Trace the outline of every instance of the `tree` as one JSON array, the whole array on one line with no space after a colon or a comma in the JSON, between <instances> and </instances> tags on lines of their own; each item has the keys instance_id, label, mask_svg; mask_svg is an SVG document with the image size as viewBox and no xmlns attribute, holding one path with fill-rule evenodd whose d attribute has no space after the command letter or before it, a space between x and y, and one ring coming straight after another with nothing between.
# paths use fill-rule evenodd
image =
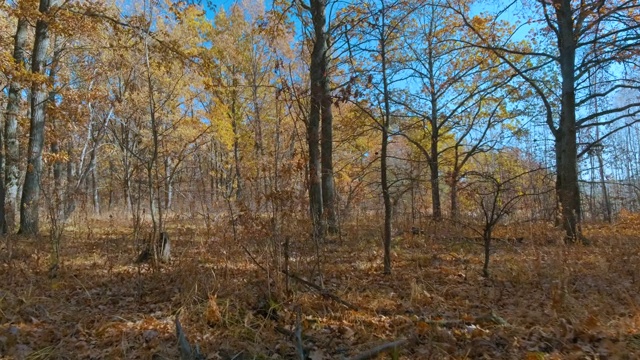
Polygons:
<instances>
[{"instance_id":1,"label":"tree","mask_svg":"<svg viewBox=\"0 0 640 360\"><path fill-rule=\"evenodd\" d=\"M527 25L543 24L532 29L539 43L533 48L512 40L518 36L497 37L493 34L494 26L501 21L500 15L514 10L507 7L500 10L493 23L468 15L469 9L458 6L457 11L475 35L474 45L489 50L502 59L528 84L539 99L544 109L544 120L555 141L556 191L560 221L570 243L582 238L580 224L582 217L579 185L578 164L580 157L588 153L592 147L619 130L638 120L637 116L640 112L640 99L621 105L610 100L620 92L626 89L640 90L640 85L629 70L635 66L634 57L640 38L640 20L637 16L640 6L636 0L620 0L608 2L601 0L586 1L558 0L535 0L530 5L538 19L526 19ZM609 127L607 133L594 140L584 139L588 129ZM558 76L559 83L542 76L541 72ZM596 100L600 105L596 111L585 111ZM554 105L556 99L561 104L558 110Z\"/></svg>"},{"instance_id":2,"label":"tree","mask_svg":"<svg viewBox=\"0 0 640 360\"><path fill-rule=\"evenodd\" d=\"M314 237L319 238L323 236L325 231L336 232L337 228L335 205L335 186L333 176L332 149L333 145L332 136L332 101L330 90L328 68L329 63L328 46L330 33L327 25L326 8L329 0L311 0L308 4L299 0L300 6L310 14L312 33L312 46L309 69L310 93L309 113L307 121L307 130L309 178L309 194L310 208Z\"/></svg>"},{"instance_id":3,"label":"tree","mask_svg":"<svg viewBox=\"0 0 640 360\"><path fill-rule=\"evenodd\" d=\"M389 143L393 133L391 129L393 117L398 117L394 112L394 94L403 78L398 76L402 71L398 63L402 60L399 56L401 43L401 34L404 29L404 21L417 8L409 6L403 1L392 1L381 0L361 3L347 10L359 15L353 23L359 24L348 34L346 39L349 57L348 62L353 69L349 69L360 78L360 85L362 93L370 96L366 101L356 98L356 105L374 121L376 127L380 132L380 184L382 195L384 211L383 241L384 251L384 257L383 261L385 274L391 274L391 236L393 212L393 207L391 197L391 182L389 174ZM346 93L350 92L348 86Z\"/></svg>"},{"instance_id":4,"label":"tree","mask_svg":"<svg viewBox=\"0 0 640 360\"><path fill-rule=\"evenodd\" d=\"M22 87L19 77L20 73L25 72L25 54L27 38L28 22L26 18L19 16L17 23L14 44L13 59L16 66L15 72L9 88L7 106L7 110L4 128L4 152L5 166L4 183L5 195L0 201L4 203L3 231L11 233L15 231L15 227L18 208L18 191L20 174L19 163L19 143L17 137L18 121L18 117L20 110L21 93Z\"/></svg>"},{"instance_id":5,"label":"tree","mask_svg":"<svg viewBox=\"0 0 640 360\"><path fill-rule=\"evenodd\" d=\"M535 195L536 192L527 192L532 188L526 182L542 168L522 168L518 161L519 151L506 151L502 154L488 154L479 162L480 171L470 171L465 174L465 179L469 184L466 189L471 195L479 210L478 222L480 230L474 229L481 235L484 246L484 256L483 275L489 277L489 263L494 229L502 220L510 214L516 212L519 202L528 196ZM532 189L538 192L543 189Z\"/></svg>"},{"instance_id":6,"label":"tree","mask_svg":"<svg viewBox=\"0 0 640 360\"><path fill-rule=\"evenodd\" d=\"M50 34L48 17L51 9L55 4L55 0L39 0L39 11L42 17L37 20L31 66L31 70L34 75L41 75L34 79L31 88L31 112L27 161L27 171L25 177L20 207L20 233L28 235L37 234L39 229L39 215L40 183L42 172L42 158L45 134L46 107L49 99L49 94L47 82L44 76Z\"/></svg>"},{"instance_id":7,"label":"tree","mask_svg":"<svg viewBox=\"0 0 640 360\"><path fill-rule=\"evenodd\" d=\"M431 188L432 216L438 220L442 215L441 188L442 168L446 165L447 155L453 158L448 183L451 188L451 217L457 216L456 186L462 168L474 155L491 149L496 142L496 127L515 118L515 110L509 108L507 99L514 96L517 89L512 84L513 74L499 59L488 52L471 48L462 41L469 35L468 30L454 12L443 6L442 1L425 5L412 16L416 25L407 31L405 46L408 50L408 56L404 60L409 71L409 86L405 96L398 100L406 110L407 118L401 123L398 133L418 148L425 158L429 168L429 181ZM498 36L503 31L495 29Z\"/></svg>"}]
</instances>

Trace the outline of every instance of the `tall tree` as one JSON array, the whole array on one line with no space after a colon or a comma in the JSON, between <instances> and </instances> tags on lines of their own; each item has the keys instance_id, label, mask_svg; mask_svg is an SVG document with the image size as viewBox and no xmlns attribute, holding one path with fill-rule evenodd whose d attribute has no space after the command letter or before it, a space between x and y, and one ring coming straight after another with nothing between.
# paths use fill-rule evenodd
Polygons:
<instances>
[{"instance_id":1,"label":"tall tree","mask_svg":"<svg viewBox=\"0 0 640 360\"><path fill-rule=\"evenodd\" d=\"M328 0L310 0L309 5L300 0L301 6L310 14L312 31L312 49L310 57L309 73L310 81L310 108L307 123L307 138L309 150L309 195L311 216L316 237L322 236L325 231L337 232L337 222L335 206L335 188L333 176L333 139L332 135L333 121L332 109L333 103L331 96L328 70L329 66L328 45L330 33L326 15Z\"/></svg>"},{"instance_id":2,"label":"tall tree","mask_svg":"<svg viewBox=\"0 0 640 360\"><path fill-rule=\"evenodd\" d=\"M25 70L25 49L27 40L28 24L27 19L21 16L18 20L14 40L14 46L13 57L16 67L14 76L11 82L8 95L7 110L4 129L5 180L5 193L4 202L4 207L3 232L11 232L15 231L17 211L18 190L20 173L19 168L19 145L17 137L18 119L21 97L20 93L22 88L18 75Z\"/></svg>"},{"instance_id":3,"label":"tall tree","mask_svg":"<svg viewBox=\"0 0 640 360\"><path fill-rule=\"evenodd\" d=\"M334 175L333 162L333 115L332 111L333 103L330 86L329 69L330 58L329 57L329 48L331 40L330 25L324 30L322 36L316 33L316 42L320 41L324 46L320 63L320 68L322 76L320 92L321 100L321 141L322 191L323 209L327 227L327 231L331 234L337 233L338 229L336 206L336 199ZM321 11L326 11L326 0L316 1L319 4L324 1L323 10L319 9L321 5L317 5L318 18ZM318 19L317 22L326 22L326 20ZM314 31L318 30L314 25Z\"/></svg>"},{"instance_id":4,"label":"tall tree","mask_svg":"<svg viewBox=\"0 0 640 360\"><path fill-rule=\"evenodd\" d=\"M451 172L455 181L450 181L452 200L451 216L455 216L457 204L455 196L457 183L462 166L476 154L491 148L491 133L498 123L506 118L505 99L512 76L501 61L489 53L472 49L460 40L468 36L468 30L454 12L443 6L443 1L424 5L412 18L416 25L407 31L406 44L408 55L405 61L410 72L409 85L405 98L401 102L408 116L398 132L421 151L428 165L431 190L432 216L437 220L442 216L441 181L447 153L453 153L455 163Z\"/></svg>"},{"instance_id":5,"label":"tall tree","mask_svg":"<svg viewBox=\"0 0 640 360\"><path fill-rule=\"evenodd\" d=\"M36 23L34 46L32 54L31 70L34 75L40 75L35 78L31 87L31 116L30 123L27 166L20 207L20 234L37 234L39 229L39 215L40 183L42 172L42 157L44 144L45 132L46 107L49 96L48 86L44 75L46 64L46 59L50 41L49 16L51 8L55 5L55 0L39 0L39 7L40 16Z\"/></svg>"},{"instance_id":6,"label":"tall tree","mask_svg":"<svg viewBox=\"0 0 640 360\"><path fill-rule=\"evenodd\" d=\"M398 88L406 79L403 75L404 66L401 55L402 41L402 34L405 29L405 21L417 7L408 5L404 0L393 1L378 0L359 3L346 10L345 14L358 14L352 24L357 24L347 34L346 39L349 58L347 62L351 65L350 73L355 73L360 80L357 93L367 94L367 100L357 99L359 108L371 118L380 132L380 185L382 192L384 212L383 240L384 250L384 274L391 274L391 232L393 213L391 194L393 180L389 170L389 151L392 132L392 118L397 117L397 96ZM344 92L349 93L349 85Z\"/></svg>"},{"instance_id":7,"label":"tall tree","mask_svg":"<svg viewBox=\"0 0 640 360\"><path fill-rule=\"evenodd\" d=\"M625 89L640 90L640 83L630 70L636 67L635 57L640 41L640 3L635 0L623 0L609 1L536 0L530 4L537 19L525 19L530 24L544 24L540 29L535 29L537 44L535 49L513 41L514 36L499 38L493 35L493 25L502 21L500 15L514 12L513 2L500 10L493 23L468 15L469 9L457 8L457 12L463 16L466 24L476 35L475 45L490 50L505 61L533 90L540 100L545 110L544 119L554 139L556 168L556 191L560 221L569 242L582 238L580 229L581 213L578 162L581 156L588 153L591 148L617 131L638 120L640 112L640 98L624 104L617 103L610 100ZM588 129L599 128L608 130L606 134L592 140L584 136ZM541 68L548 74L556 74L561 81L556 85L546 77L539 76ZM596 111L585 111L597 99L600 105ZM560 104L559 110L553 105L557 98ZM528 61L517 61L523 57Z\"/></svg>"}]
</instances>

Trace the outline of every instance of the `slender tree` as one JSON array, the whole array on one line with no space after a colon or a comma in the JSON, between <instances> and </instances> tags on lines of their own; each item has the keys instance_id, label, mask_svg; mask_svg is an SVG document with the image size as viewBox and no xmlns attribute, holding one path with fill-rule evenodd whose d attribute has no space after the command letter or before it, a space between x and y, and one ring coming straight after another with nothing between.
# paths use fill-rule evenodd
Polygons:
<instances>
[{"instance_id":1,"label":"slender tree","mask_svg":"<svg viewBox=\"0 0 640 360\"><path fill-rule=\"evenodd\" d=\"M357 25L347 34L346 39L351 73L355 73L360 80L358 93L368 94L367 100L355 98L357 106L374 121L376 129L380 131L380 183L384 212L383 240L384 254L384 274L391 274L391 236L393 213L393 206L391 192L393 181L389 163L390 155L390 141L393 134L392 128L392 119L397 116L397 86L403 82L400 51L402 42L401 40L406 18L417 8L408 5L403 1L377 0L379 1L367 1L353 6L350 12L358 15L353 23Z\"/></svg>"},{"instance_id":2,"label":"slender tree","mask_svg":"<svg viewBox=\"0 0 640 360\"><path fill-rule=\"evenodd\" d=\"M442 216L441 181L443 170L448 162L447 157L453 157L454 166L449 166L451 176L448 182L451 188L451 215L455 216L457 212L456 187L463 166L477 153L487 151L495 144L495 127L514 116L508 111L506 99L512 91L513 73L498 59L488 52L471 48L460 40L468 36L468 30L454 12L443 6L443 1L437 1L424 6L414 13L415 26L409 29L405 44L408 54L405 60L410 73L409 80L410 86L401 102L408 117L402 124L398 133L404 137L420 151L428 163L431 189L432 216L437 220Z\"/></svg>"},{"instance_id":3,"label":"slender tree","mask_svg":"<svg viewBox=\"0 0 640 360\"><path fill-rule=\"evenodd\" d=\"M31 113L27 162L27 171L25 177L20 207L20 233L29 235L38 233L39 227L39 209L40 189L42 170L42 158L44 143L45 131L46 108L49 95L48 86L46 80L43 76L45 71L47 53L49 46L50 33L48 16L51 9L55 4L55 0L39 0L39 12L41 16L36 23L34 46L32 54L31 70L34 75L41 75L34 80L31 89Z\"/></svg>"},{"instance_id":4,"label":"slender tree","mask_svg":"<svg viewBox=\"0 0 640 360\"><path fill-rule=\"evenodd\" d=\"M19 145L17 137L18 119L21 98L20 91L23 89L17 76L12 80L9 89L7 107L4 130L4 153L5 165L4 184L5 192L4 201L4 207L3 232L11 232L15 231L15 227L17 214L17 210L19 171ZM13 59L16 65L16 75L25 69L25 49L27 40L28 24L26 18L20 17L17 22L16 32L14 38L14 44Z\"/></svg>"},{"instance_id":5,"label":"slender tree","mask_svg":"<svg viewBox=\"0 0 640 360\"><path fill-rule=\"evenodd\" d=\"M312 48L309 68L310 90L310 109L306 125L307 129L309 185L308 183L310 212L313 228L314 239L320 238L324 235L325 227L323 219L323 204L320 138L320 129L325 72L326 39L325 35L326 15L326 0L310 0L309 5L300 0L300 5L311 14L312 32Z\"/></svg>"}]
</instances>

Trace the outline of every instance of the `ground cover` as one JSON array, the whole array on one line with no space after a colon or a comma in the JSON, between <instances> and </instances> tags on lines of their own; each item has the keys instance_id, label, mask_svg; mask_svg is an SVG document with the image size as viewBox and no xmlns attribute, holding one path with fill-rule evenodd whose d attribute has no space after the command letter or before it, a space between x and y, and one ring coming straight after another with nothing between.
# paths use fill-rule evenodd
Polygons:
<instances>
[{"instance_id":1,"label":"ground cover","mask_svg":"<svg viewBox=\"0 0 640 360\"><path fill-rule=\"evenodd\" d=\"M179 359L174 318L179 318L189 342L198 344L207 359L299 359L300 345L308 359L396 358L401 359L636 359L640 355L640 218L627 213L615 225L593 224L584 230L592 244L566 246L548 224L529 224L497 232L489 278L482 277L482 243L450 226L424 226L424 235L398 230L394 239L392 275L382 276L380 239L375 228L346 226L342 234L323 243L319 263L315 247L302 233L290 235L288 286L281 254L283 243L238 232L235 241L228 230L208 230L196 222L177 219L168 222L173 246L173 261L158 266L135 264L136 250L125 221L110 219L73 221L64 235L61 266L52 274L50 267L50 247L45 236L38 239L14 237L5 239L0 258L0 357L8 359Z\"/></svg>"}]
</instances>

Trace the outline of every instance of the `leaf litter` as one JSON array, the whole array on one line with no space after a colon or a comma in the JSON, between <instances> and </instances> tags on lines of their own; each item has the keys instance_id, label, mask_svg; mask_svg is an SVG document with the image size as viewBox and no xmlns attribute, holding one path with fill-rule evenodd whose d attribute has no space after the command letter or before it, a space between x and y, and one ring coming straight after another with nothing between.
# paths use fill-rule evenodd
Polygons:
<instances>
[{"instance_id":1,"label":"leaf litter","mask_svg":"<svg viewBox=\"0 0 640 360\"><path fill-rule=\"evenodd\" d=\"M56 278L49 278L47 239L14 238L13 254L0 253L0 357L8 359L176 359L180 358L173 319L178 315L190 341L197 344L208 359L299 359L302 350L308 360L378 358L409 359L632 359L640 357L640 242L638 236L639 219L629 215L614 226L591 226L584 231L593 241L591 246L570 246L548 242L549 234L529 238L521 244L499 243L495 246L490 278L481 277L481 247L469 238L438 236L402 234L394 239L393 275L382 276L381 251L375 238L349 242L349 234L323 245L322 276L311 268L315 253L308 239L296 239L289 272L319 287L322 292L293 279L286 279L270 252L246 239L242 248L230 239L212 237L201 229L178 226L171 229L176 257L171 263L157 267L134 264L135 252L125 229L113 229L94 219L91 237L79 230L66 232L61 267Z\"/></svg>"}]
</instances>

